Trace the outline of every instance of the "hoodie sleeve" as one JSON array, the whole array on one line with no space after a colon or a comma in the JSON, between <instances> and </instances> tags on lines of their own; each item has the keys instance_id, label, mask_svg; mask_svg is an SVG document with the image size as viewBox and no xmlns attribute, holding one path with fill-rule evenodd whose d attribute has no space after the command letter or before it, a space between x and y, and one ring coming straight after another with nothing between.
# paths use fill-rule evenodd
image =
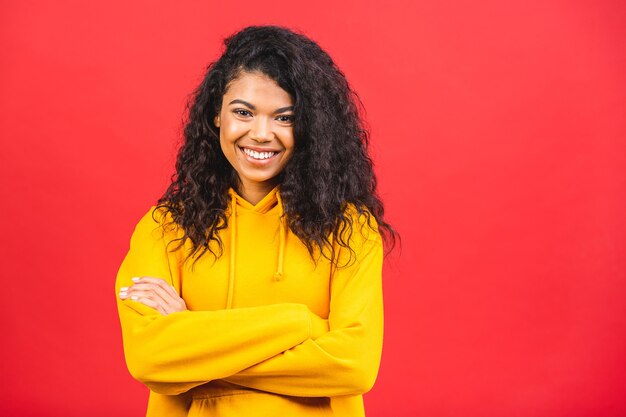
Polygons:
<instances>
[{"instance_id":1,"label":"hoodie sleeve","mask_svg":"<svg viewBox=\"0 0 626 417\"><path fill-rule=\"evenodd\" d=\"M121 325L125 359L131 375L157 393L170 395L179 394L209 381L226 377L278 354L306 340L327 330L324 321L310 311L304 304L288 303L214 311L183 311L164 316L154 309L132 300L122 300L118 297L119 287L132 285L131 278L135 276L152 276L162 278L171 283L180 294L180 283L176 275L171 274L170 263L178 262L176 253L167 252L162 230L152 217L152 208L137 224L130 241L130 248L119 269L115 286L117 305Z\"/></svg>"},{"instance_id":2,"label":"hoodie sleeve","mask_svg":"<svg viewBox=\"0 0 626 417\"><path fill-rule=\"evenodd\" d=\"M377 376L382 350L383 322L382 273L383 248L380 233L364 226L363 233L355 232L350 246L356 253L356 261L348 267L336 269L332 279L329 324L329 331L318 338L310 338L288 350L225 379L230 382L244 386L283 395L321 397L363 394L371 389Z\"/></svg>"}]
</instances>

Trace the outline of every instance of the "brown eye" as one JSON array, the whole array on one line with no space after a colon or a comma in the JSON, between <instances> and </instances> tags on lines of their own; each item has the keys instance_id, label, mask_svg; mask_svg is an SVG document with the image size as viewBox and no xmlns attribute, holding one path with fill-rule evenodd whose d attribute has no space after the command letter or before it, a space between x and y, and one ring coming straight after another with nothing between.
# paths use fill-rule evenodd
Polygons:
<instances>
[{"instance_id":1,"label":"brown eye","mask_svg":"<svg viewBox=\"0 0 626 417\"><path fill-rule=\"evenodd\" d=\"M279 121L283 122L292 123L294 120L294 116L292 115L285 115L281 116L278 116Z\"/></svg>"},{"instance_id":2,"label":"brown eye","mask_svg":"<svg viewBox=\"0 0 626 417\"><path fill-rule=\"evenodd\" d=\"M252 114L248 111L243 109L235 109L234 112L235 113L239 115L246 116Z\"/></svg>"}]
</instances>

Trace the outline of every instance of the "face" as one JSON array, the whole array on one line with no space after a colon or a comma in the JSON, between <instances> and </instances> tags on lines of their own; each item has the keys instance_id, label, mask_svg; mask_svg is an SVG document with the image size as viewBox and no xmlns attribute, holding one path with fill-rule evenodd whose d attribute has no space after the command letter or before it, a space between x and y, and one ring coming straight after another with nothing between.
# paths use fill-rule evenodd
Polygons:
<instances>
[{"instance_id":1,"label":"face","mask_svg":"<svg viewBox=\"0 0 626 417\"><path fill-rule=\"evenodd\" d=\"M214 118L214 125L220 129L220 143L223 153L238 174L242 187L243 197L250 193L268 193L276 184L276 176L280 174L291 157L294 149L293 124L293 102L291 96L274 81L262 73L243 72L239 77L230 83L223 97L220 113Z\"/></svg>"}]
</instances>

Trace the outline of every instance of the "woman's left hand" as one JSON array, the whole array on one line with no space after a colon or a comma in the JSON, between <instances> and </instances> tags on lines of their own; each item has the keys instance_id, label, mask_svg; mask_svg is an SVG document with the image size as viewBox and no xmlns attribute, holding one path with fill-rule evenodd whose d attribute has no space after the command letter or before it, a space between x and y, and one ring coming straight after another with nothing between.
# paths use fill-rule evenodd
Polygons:
<instances>
[{"instance_id":1,"label":"woman's left hand","mask_svg":"<svg viewBox=\"0 0 626 417\"><path fill-rule=\"evenodd\" d=\"M129 287L124 287L120 288L119 296L121 300L130 299L139 302L158 311L163 315L167 315L176 312L187 310L185 302L177 293L173 286L169 285L166 281L160 278L152 277L137 277L132 279L134 284Z\"/></svg>"}]
</instances>

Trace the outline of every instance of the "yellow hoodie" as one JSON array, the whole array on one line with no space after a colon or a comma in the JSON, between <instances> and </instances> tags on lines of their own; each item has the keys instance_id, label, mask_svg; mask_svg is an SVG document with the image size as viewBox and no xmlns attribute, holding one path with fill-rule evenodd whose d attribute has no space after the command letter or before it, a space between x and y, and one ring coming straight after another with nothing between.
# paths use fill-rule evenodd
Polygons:
<instances>
[{"instance_id":1,"label":"yellow hoodie","mask_svg":"<svg viewBox=\"0 0 626 417\"><path fill-rule=\"evenodd\" d=\"M191 243L174 252L166 251L167 242L183 235L181 229L165 231L152 217L154 206L140 220L131 237L129 250L119 269L115 287L126 361L130 374L150 389L147 417L210 416L231 417L282 416L364 416L362 395L373 386L378 370L382 348L383 316L381 275L382 263L382 242L378 231L370 229L354 209L348 210L354 221L351 245L357 260L345 268L335 268L322 256L316 266L304 245L281 220L282 206L277 187L254 206L231 190L229 226L221 232L225 252L216 261L208 252L191 268L192 260L182 263ZM188 310L163 316L157 311L138 302L118 297L120 287L132 285L134 276L151 276L163 279L172 285L185 301ZM340 252L340 263L350 258L347 250ZM158 221L162 211L156 211Z\"/></svg>"}]
</instances>

